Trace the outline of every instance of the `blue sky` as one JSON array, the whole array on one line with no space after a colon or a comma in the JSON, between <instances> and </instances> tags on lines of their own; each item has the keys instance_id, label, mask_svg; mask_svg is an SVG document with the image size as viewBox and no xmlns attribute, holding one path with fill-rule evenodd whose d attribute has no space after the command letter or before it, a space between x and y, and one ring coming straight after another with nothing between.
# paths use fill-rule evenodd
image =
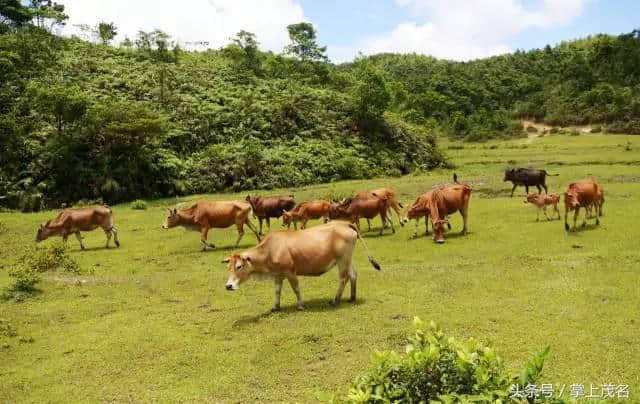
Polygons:
<instances>
[{"instance_id":1,"label":"blue sky","mask_svg":"<svg viewBox=\"0 0 640 404\"><path fill-rule=\"evenodd\" d=\"M640 0L282 0L182 0L189 7L176 7L175 0L59 0L65 5L71 18L63 34L81 34L74 25L81 24L95 25L98 21L113 21L118 27L119 35L117 40L135 36L138 30L162 29L184 44L196 41L208 41L212 49L224 46L234 34L243 29L256 33L262 49L280 52L289 41L286 30L288 24L303 21L313 22L318 31L320 44L327 45L330 58L335 62L349 61L360 52L371 54L382 52L416 52L454 60L468 60L523 49L539 48L545 45L598 33L620 34L640 27Z\"/></svg>"}]
</instances>

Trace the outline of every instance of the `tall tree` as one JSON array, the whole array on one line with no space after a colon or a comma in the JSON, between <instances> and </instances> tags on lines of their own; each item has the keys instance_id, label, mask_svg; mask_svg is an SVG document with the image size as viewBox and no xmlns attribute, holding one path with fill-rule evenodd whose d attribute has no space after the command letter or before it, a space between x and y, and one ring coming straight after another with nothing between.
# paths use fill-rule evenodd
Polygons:
<instances>
[{"instance_id":1,"label":"tall tree","mask_svg":"<svg viewBox=\"0 0 640 404\"><path fill-rule=\"evenodd\" d=\"M114 39L117 34L116 25L112 22L109 23L105 22L100 22L97 26L97 32L101 41L103 45L108 45L110 41Z\"/></svg>"},{"instance_id":2,"label":"tall tree","mask_svg":"<svg viewBox=\"0 0 640 404\"><path fill-rule=\"evenodd\" d=\"M21 4L20 0L0 0L0 33L7 30L9 26L20 26L30 22L33 16L30 9L22 4Z\"/></svg>"},{"instance_id":3,"label":"tall tree","mask_svg":"<svg viewBox=\"0 0 640 404\"><path fill-rule=\"evenodd\" d=\"M317 43L317 34L315 29L311 23L301 22L301 23L293 24L286 26L292 43L285 48L285 53L292 55L303 61L322 62L326 62L329 60L326 54L326 46L320 47Z\"/></svg>"},{"instance_id":4,"label":"tall tree","mask_svg":"<svg viewBox=\"0 0 640 404\"><path fill-rule=\"evenodd\" d=\"M64 26L69 16L64 13L65 9L64 5L48 0L31 0L30 6L34 19L35 17L36 24L39 28L51 30L57 25Z\"/></svg>"},{"instance_id":5,"label":"tall tree","mask_svg":"<svg viewBox=\"0 0 640 404\"><path fill-rule=\"evenodd\" d=\"M261 63L259 52L259 43L256 39L255 34L244 30L242 30L237 33L235 37L231 38L232 43L231 47L235 46L237 50L239 50L241 60L240 61L246 68L252 71L257 75L260 75Z\"/></svg>"}]
</instances>

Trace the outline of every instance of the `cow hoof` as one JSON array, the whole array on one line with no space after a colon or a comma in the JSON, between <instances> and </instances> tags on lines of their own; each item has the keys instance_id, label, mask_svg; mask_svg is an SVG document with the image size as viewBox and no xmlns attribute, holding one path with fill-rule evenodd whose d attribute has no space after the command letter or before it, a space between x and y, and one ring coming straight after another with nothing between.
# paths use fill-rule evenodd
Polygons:
<instances>
[{"instance_id":1,"label":"cow hoof","mask_svg":"<svg viewBox=\"0 0 640 404\"><path fill-rule=\"evenodd\" d=\"M356 302L356 298L354 297L352 299L351 297L349 301L350 303L354 303Z\"/></svg>"},{"instance_id":2,"label":"cow hoof","mask_svg":"<svg viewBox=\"0 0 640 404\"><path fill-rule=\"evenodd\" d=\"M304 311L305 309L303 305L299 305L297 308L298 311Z\"/></svg>"},{"instance_id":3,"label":"cow hoof","mask_svg":"<svg viewBox=\"0 0 640 404\"><path fill-rule=\"evenodd\" d=\"M115 243L116 247L120 247L120 244L117 240Z\"/></svg>"},{"instance_id":4,"label":"cow hoof","mask_svg":"<svg viewBox=\"0 0 640 404\"><path fill-rule=\"evenodd\" d=\"M445 241L443 240L436 240L436 243L440 244L444 244Z\"/></svg>"}]
</instances>

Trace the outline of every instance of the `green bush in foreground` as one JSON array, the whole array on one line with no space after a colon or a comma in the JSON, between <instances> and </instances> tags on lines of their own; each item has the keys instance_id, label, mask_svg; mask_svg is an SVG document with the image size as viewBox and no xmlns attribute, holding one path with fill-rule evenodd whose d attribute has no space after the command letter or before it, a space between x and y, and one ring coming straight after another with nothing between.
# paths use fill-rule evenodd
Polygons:
<instances>
[{"instance_id":1,"label":"green bush in foreground","mask_svg":"<svg viewBox=\"0 0 640 404\"><path fill-rule=\"evenodd\" d=\"M147 208L147 203L143 200L138 199L134 201L133 201L131 205L131 208L134 210L146 210Z\"/></svg>"},{"instance_id":2,"label":"green bush in foreground","mask_svg":"<svg viewBox=\"0 0 640 404\"><path fill-rule=\"evenodd\" d=\"M388 403L392 402L415 403L438 402L447 403L478 402L543 402L547 399L543 397L520 398L512 397L512 391L523 391L525 386L536 383L541 374L545 358L549 351L548 347L542 351L534 351L532 359L517 376L505 370L502 359L498 356L493 348L482 344L472 338L466 341L458 341L452 337L448 337L432 322L428 325L417 318L413 321L417 330L411 338L404 355L392 351L377 352L373 358L373 366L368 372L357 379L344 401L351 403Z\"/></svg>"}]
</instances>

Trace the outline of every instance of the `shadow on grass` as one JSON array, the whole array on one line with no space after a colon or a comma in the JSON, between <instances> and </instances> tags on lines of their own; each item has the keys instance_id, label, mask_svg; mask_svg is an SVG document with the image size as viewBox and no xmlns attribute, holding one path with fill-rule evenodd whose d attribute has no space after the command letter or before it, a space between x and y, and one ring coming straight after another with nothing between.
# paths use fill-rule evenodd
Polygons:
<instances>
[{"instance_id":1,"label":"shadow on grass","mask_svg":"<svg viewBox=\"0 0 640 404\"><path fill-rule=\"evenodd\" d=\"M254 315L244 316L232 323L234 328L242 327L257 323L262 320L271 316L288 316L305 315L305 313L331 312L349 309L354 306L358 306L365 303L367 299L362 299L358 298L355 302L349 302L347 298L343 298L338 306L333 306L331 299L312 299L304 302L305 309L301 311L297 309L297 304L283 305L280 311L276 312L272 312L270 309L260 314Z\"/></svg>"},{"instance_id":2,"label":"shadow on grass","mask_svg":"<svg viewBox=\"0 0 640 404\"><path fill-rule=\"evenodd\" d=\"M593 224L587 224L583 226L581 225L577 226L575 229L571 226L570 228L567 232L567 234L572 235L577 235L585 231L591 231L600 228L600 225L596 225L595 223Z\"/></svg>"}]
</instances>

